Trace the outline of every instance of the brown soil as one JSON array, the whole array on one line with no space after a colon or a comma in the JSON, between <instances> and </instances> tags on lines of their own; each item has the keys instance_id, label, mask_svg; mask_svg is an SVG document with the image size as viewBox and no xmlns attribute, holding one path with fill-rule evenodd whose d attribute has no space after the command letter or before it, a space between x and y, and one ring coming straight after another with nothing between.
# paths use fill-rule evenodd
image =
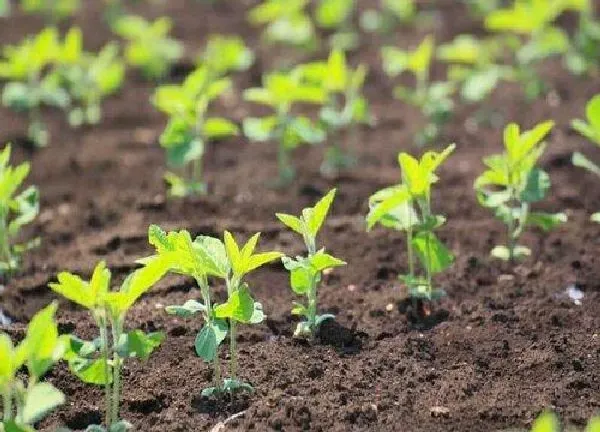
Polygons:
<instances>
[{"instance_id":1,"label":"brown soil","mask_svg":"<svg viewBox=\"0 0 600 432\"><path fill-rule=\"evenodd\" d=\"M228 423L224 430L399 431L485 431L527 426L543 407L555 408L565 420L581 426L600 406L600 226L587 221L591 212L600 209L600 190L597 179L571 166L570 155L577 148L600 161L600 152L569 130L570 119L581 116L586 99L600 91L599 78L574 79L552 61L540 70L554 89L553 98L527 104L516 86L504 85L485 103L509 121L517 121L527 128L549 117L557 122L543 164L553 179L552 194L540 207L569 213L570 221L554 233L527 232L524 241L534 249L532 257L514 269L487 257L491 247L505 239L502 225L476 203L471 184L482 169L481 157L500 150L501 129L486 126L468 133L464 123L475 108L461 106L439 143L457 142L458 149L443 168L433 201L435 209L449 218L440 234L457 256L455 265L438 279L449 295L438 307L448 317L429 330L418 330L406 319L396 276L405 270L405 241L402 234L379 229L366 234L363 223L369 194L399 179L396 157L399 150L419 152L410 139L422 124L418 113L391 98L389 81L384 77L378 58L379 37L367 36L353 63L366 62L370 68L367 90L379 126L359 130L361 165L333 182L319 176L322 147L301 149L298 153L299 178L287 191L275 191L264 186L276 173L275 146L234 139L213 145L206 158L210 195L183 201L166 200L163 182L164 156L156 141L165 121L147 102L153 87L132 73L123 91L106 103L102 126L78 131L68 130L59 113L51 113L52 145L40 151L17 150L17 158L33 160L31 181L42 188L42 214L30 231L44 239L41 247L27 256L25 266L1 294L2 308L15 322L7 330L18 336L33 313L55 297L46 287L59 270L68 270L88 275L96 262L104 258L119 277L130 271L136 259L151 252L146 236L149 223L217 235L227 228L244 237L262 230L261 246L293 254L302 250L301 242L276 222L275 211L297 212L335 185L340 190L320 243L350 264L326 278L320 293L321 310L337 314L337 321L323 330L322 343L304 344L292 340L291 291L282 265L271 265L250 278L253 293L263 302L268 318L264 325L243 328L240 338L241 374L255 386L255 395L221 403L199 397L200 390L211 382L211 369L193 354L193 342L200 323L166 316L162 308L200 295L191 281L169 277L148 294L130 314L128 326L167 332L167 340L146 364L127 363L122 415L140 431L203 431L244 409L245 414ZM169 15L175 19L175 35L185 41L189 58L175 70L175 76L187 69L210 32L239 33L253 46L258 47L259 33L246 24L243 13L251 1L221 0L213 6L193 0L182 0L138 8L147 16ZM64 424L78 431L102 419L102 389L81 385L62 364L48 377L67 394L68 403L41 426L46 431ZM469 19L457 1L442 2L433 30L441 42L463 32L481 32L481 26ZM97 48L110 39L110 33L98 20L100 1L89 1L74 22L84 27L88 48ZM62 329L90 338L95 332L85 312L62 301L59 316ZM39 19L18 15L0 26L0 41L15 42L41 26ZM258 49L259 60L252 70L235 78L238 90L260 82L260 74L278 61L269 47ZM0 142L22 137L24 123L17 115L0 110ZM220 107L239 121L255 108L239 100L239 91ZM388 41L406 46L420 40L425 32L403 27ZM561 293L573 283L586 293L582 306L576 306Z\"/></svg>"}]
</instances>

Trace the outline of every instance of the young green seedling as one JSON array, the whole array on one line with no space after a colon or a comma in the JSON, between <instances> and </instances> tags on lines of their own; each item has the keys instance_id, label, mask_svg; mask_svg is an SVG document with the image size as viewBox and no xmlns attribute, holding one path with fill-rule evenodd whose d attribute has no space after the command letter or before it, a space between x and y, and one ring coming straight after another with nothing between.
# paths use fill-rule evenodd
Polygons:
<instances>
[{"instance_id":1,"label":"young green seedling","mask_svg":"<svg viewBox=\"0 0 600 432\"><path fill-rule=\"evenodd\" d=\"M39 244L39 239L30 240L24 243L14 243L19 236L21 228L33 221L39 212L39 190L34 186L30 186L18 194L17 193L30 171L29 163L25 162L15 167L8 165L11 153L11 146L7 145L0 153L0 280L19 268L21 255Z\"/></svg>"},{"instance_id":2,"label":"young green seedling","mask_svg":"<svg viewBox=\"0 0 600 432\"><path fill-rule=\"evenodd\" d=\"M47 76L46 71L55 61L60 50L57 30L53 28L47 28L35 36L25 39L21 44L14 46L6 46L3 50L3 57L0 61L0 78L7 80L2 92L2 104L18 112L28 113L29 121L27 136L37 147L42 147L48 144L48 133L42 118L41 109L44 104L63 108L67 106L69 101L68 94L62 89L56 86L55 82Z\"/></svg>"},{"instance_id":3,"label":"young green seedling","mask_svg":"<svg viewBox=\"0 0 600 432\"><path fill-rule=\"evenodd\" d=\"M145 333L140 330L126 331L125 326L126 315L139 298L153 286L166 272L164 264L161 260L154 260L129 275L115 292L110 289L111 273L103 261L98 263L90 280L86 281L74 274L63 272L58 275L58 282L48 284L52 290L88 310L99 330L99 337L91 341L86 341L71 335L69 346L65 356L71 371L85 383L104 386L105 392L105 426L107 431L114 432L127 430L129 423L120 418L120 407L122 382L121 372L125 360L131 358L148 359L150 355L160 344L165 336L161 333ZM96 425L94 431L103 429Z\"/></svg>"},{"instance_id":4,"label":"young green seedling","mask_svg":"<svg viewBox=\"0 0 600 432\"><path fill-rule=\"evenodd\" d=\"M261 26L266 25L263 35L264 39L271 43L278 43L291 45L308 49L316 46L316 35L313 23L306 11L309 0L265 0L260 4L251 9L248 14L248 19L251 24L257 26Z\"/></svg>"},{"instance_id":5,"label":"young green seedling","mask_svg":"<svg viewBox=\"0 0 600 432\"><path fill-rule=\"evenodd\" d=\"M42 14L45 18L48 24L53 25L75 14L80 6L80 0L21 0L21 8L27 13Z\"/></svg>"},{"instance_id":6,"label":"young green seedling","mask_svg":"<svg viewBox=\"0 0 600 432\"><path fill-rule=\"evenodd\" d=\"M359 43L359 36L353 25L353 16L356 6L356 0L320 0L317 5L315 13L315 18L318 25L323 29L334 32L329 39L329 45L334 49L350 50L356 48Z\"/></svg>"},{"instance_id":7,"label":"young green seedling","mask_svg":"<svg viewBox=\"0 0 600 432\"><path fill-rule=\"evenodd\" d=\"M534 421L530 432L561 432L561 425L558 416L551 411L544 411ZM582 432L600 432L600 417L597 416L590 419L586 427ZM575 432L578 430L569 428L568 431Z\"/></svg>"},{"instance_id":8,"label":"young green seedling","mask_svg":"<svg viewBox=\"0 0 600 432\"><path fill-rule=\"evenodd\" d=\"M411 24L418 15L415 0L380 0L380 10L372 9L367 9L361 16L360 20L361 26L365 31L374 32L389 33L400 24Z\"/></svg>"},{"instance_id":9,"label":"young green seedling","mask_svg":"<svg viewBox=\"0 0 600 432\"><path fill-rule=\"evenodd\" d=\"M383 67L388 76L395 77L405 72L410 72L415 76L416 84L414 89L402 86L395 87L394 96L413 106L419 108L427 120L426 126L417 134L416 141L418 145L424 145L430 143L437 138L443 125L447 122L454 108L454 104L451 97L456 89L453 82L430 82L430 68L434 50L434 38L428 35L414 51L406 51L388 46L382 48Z\"/></svg>"},{"instance_id":10,"label":"young green seedling","mask_svg":"<svg viewBox=\"0 0 600 432\"><path fill-rule=\"evenodd\" d=\"M578 75L598 73L600 61L600 50L597 49L600 44L600 24L594 15L594 9L590 0L578 0L579 4L579 21L577 29L571 39L569 48L564 58L564 62L567 68L573 73ZM574 2L572 7L577 9L577 2Z\"/></svg>"},{"instance_id":11,"label":"young green seedling","mask_svg":"<svg viewBox=\"0 0 600 432\"><path fill-rule=\"evenodd\" d=\"M503 48L496 38L478 39L467 33L456 37L452 42L439 46L437 50L437 58L449 64L448 76L450 80L461 86L460 92L462 99L468 102L481 102L495 89L500 80L511 78L511 68L498 64Z\"/></svg>"},{"instance_id":12,"label":"young green seedling","mask_svg":"<svg viewBox=\"0 0 600 432\"><path fill-rule=\"evenodd\" d=\"M292 314L304 317L305 321L299 322L293 336L301 338L314 338L320 326L325 320L335 318L330 314L318 315L318 286L321 281L323 272L329 269L345 265L345 262L325 252L324 248L317 250L316 237L326 218L336 193L334 188L312 207L304 209L299 217L281 213L276 214L277 218L285 225L293 231L301 235L308 251L307 257L299 256L295 258L283 257L282 260L286 269L290 272L290 284L293 291L298 295L305 296L307 301L306 305L295 302Z\"/></svg>"},{"instance_id":13,"label":"young green seedling","mask_svg":"<svg viewBox=\"0 0 600 432\"><path fill-rule=\"evenodd\" d=\"M504 143L505 151L501 154L492 155L484 159L487 170L476 179L474 186L479 201L482 206L492 209L497 217L506 224L508 232L508 245L496 246L490 255L503 260L512 262L530 255L530 249L517 243L527 226L535 226L547 232L567 220L565 213L531 212L531 205L544 199L550 187L550 179L547 173L535 165L544 152L546 145L543 141L555 124L550 120L539 124L529 131L521 132L517 124L509 124L504 130Z\"/></svg>"},{"instance_id":14,"label":"young green seedling","mask_svg":"<svg viewBox=\"0 0 600 432\"><path fill-rule=\"evenodd\" d=\"M139 68L144 76L150 80L159 80L165 77L174 63L183 56L183 47L180 42L168 36L172 26L171 20L165 17L159 18L152 23L139 16L132 16L120 17L113 28L115 32L127 40L125 55L127 62L134 67Z\"/></svg>"},{"instance_id":15,"label":"young green seedling","mask_svg":"<svg viewBox=\"0 0 600 432\"><path fill-rule=\"evenodd\" d=\"M161 111L169 116L168 124L160 137L160 144L166 151L168 165L180 171L181 175L169 171L164 177L170 186L170 195L180 197L192 194L205 194L207 189L202 179L202 162L206 146L212 141L237 135L239 130L236 124L222 117L210 117L208 111L211 103L229 89L231 82L226 78L215 78L206 66L201 66L190 74L180 86L175 84L160 86L156 91L153 98L153 104Z\"/></svg>"},{"instance_id":16,"label":"young green seedling","mask_svg":"<svg viewBox=\"0 0 600 432\"><path fill-rule=\"evenodd\" d=\"M104 98L112 94L121 87L125 71L125 67L119 57L119 49L117 44L111 43L102 48L98 54L85 53L82 48L82 35L80 29L74 27L68 33L57 59L57 64L52 76L60 88L64 88L69 94L71 102L68 108L68 121L71 126L78 127L84 124L97 124L101 120L102 114L101 104Z\"/></svg>"},{"instance_id":17,"label":"young green seedling","mask_svg":"<svg viewBox=\"0 0 600 432\"><path fill-rule=\"evenodd\" d=\"M293 74L271 73L263 77L263 88L248 88L244 93L244 100L268 106L274 111L274 115L257 118L251 117L244 119L243 128L245 135L253 141L278 141L278 161L279 175L278 186L284 186L290 183L295 175L295 170L291 163L291 152L302 144L316 144L322 142L325 138L325 133L320 126L307 117L293 114L292 107L296 103L323 104L326 99L326 93L322 87L306 83Z\"/></svg>"},{"instance_id":18,"label":"young green seedling","mask_svg":"<svg viewBox=\"0 0 600 432\"><path fill-rule=\"evenodd\" d=\"M407 237L408 274L400 277L407 287L409 296L415 301L430 301L438 299L446 293L434 285L432 276L449 268L454 260L453 255L435 234L435 230L442 226L446 220L444 216L433 214L431 206L431 188L438 180L436 170L454 150L455 146L453 143L440 153L431 151L424 154L419 160L406 153L400 153L398 159L402 174L401 183L381 190L370 197L370 211L366 218L368 231L377 223L385 227L405 232ZM419 259L424 275L418 275L415 256Z\"/></svg>"},{"instance_id":19,"label":"young green seedling","mask_svg":"<svg viewBox=\"0 0 600 432\"><path fill-rule=\"evenodd\" d=\"M196 352L204 361L213 363L214 373L214 386L202 390L202 396L209 396L223 392L232 393L241 390L252 391L252 387L238 379L237 342L237 324L254 324L262 322L264 318L261 304L252 298L249 286L242 280L246 274L282 256L279 252L254 253L260 234L256 234L240 249L232 235L227 230L224 234L224 241L212 237L200 236L193 241L187 231L172 232L166 233L156 226L151 226L149 233L150 243L156 247L156 255L143 260L144 264L160 260L166 270L193 277L201 289L202 303L191 299L181 306L167 306L168 313L184 317L189 317L201 312L204 319L204 326L196 337L195 346ZM228 333L230 337L230 376L222 382L218 350ZM228 298L225 303L218 304L212 299L208 281L209 277L223 279L226 285Z\"/></svg>"},{"instance_id":20,"label":"young green seedling","mask_svg":"<svg viewBox=\"0 0 600 432\"><path fill-rule=\"evenodd\" d=\"M246 46L243 39L237 36L215 35L211 35L202 53L199 57L197 62L198 66L202 66L207 68L212 79L215 79L223 76L230 72L241 71L247 70L254 63L254 55L251 49Z\"/></svg>"},{"instance_id":21,"label":"young green seedling","mask_svg":"<svg viewBox=\"0 0 600 432\"><path fill-rule=\"evenodd\" d=\"M534 100L545 91L546 85L537 73L536 66L539 62L551 56L564 54L569 49L569 38L566 32L553 24L557 17L566 10L575 7L577 2L568 2L564 0L539 0L521 1L515 0L511 7L491 11L486 17L485 22L486 29L493 32L499 32L508 36L505 40L515 56L513 77L522 84L527 100Z\"/></svg>"},{"instance_id":22,"label":"young green seedling","mask_svg":"<svg viewBox=\"0 0 600 432\"><path fill-rule=\"evenodd\" d=\"M64 403L65 399L64 395L50 383L41 380L46 373L62 358L66 345L66 340L59 335L55 318L57 303L52 303L37 313L30 321L25 337L16 347L7 334L0 332L0 393L2 397L2 411L3 415L0 421L0 430L6 432L35 432L34 425L42 419L53 410ZM27 371L27 380L24 373L19 372L24 366Z\"/></svg>"},{"instance_id":23,"label":"young green seedling","mask_svg":"<svg viewBox=\"0 0 600 432\"><path fill-rule=\"evenodd\" d=\"M366 124L371 122L371 117L369 111L368 102L362 94L362 90L367 72L366 66L362 65L353 70L347 65L345 54L339 50L333 50L327 61L315 62L298 66L293 72L301 80L320 86L326 94L326 101L320 109L320 119L328 133L333 138L333 143L327 148L321 170L324 175L335 176L339 170L353 166L356 161L356 152L357 128L360 124ZM351 141L350 151L347 155L342 149L339 142L345 138ZM343 136L342 133L345 128L349 132Z\"/></svg>"},{"instance_id":24,"label":"young green seedling","mask_svg":"<svg viewBox=\"0 0 600 432\"><path fill-rule=\"evenodd\" d=\"M600 94L593 97L586 105L586 121L577 119L572 121L572 127L582 135L588 139L593 143L600 147ZM580 152L574 152L572 160L574 165L583 168L600 177L600 166L599 166L590 160ZM594 221L600 223L600 212L593 214L591 218Z\"/></svg>"}]
</instances>

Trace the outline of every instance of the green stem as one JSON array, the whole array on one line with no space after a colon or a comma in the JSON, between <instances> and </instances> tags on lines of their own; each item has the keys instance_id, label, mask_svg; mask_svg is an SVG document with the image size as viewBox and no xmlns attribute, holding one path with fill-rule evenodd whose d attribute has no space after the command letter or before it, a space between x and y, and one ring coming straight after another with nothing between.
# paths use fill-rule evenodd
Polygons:
<instances>
[{"instance_id":1,"label":"green stem","mask_svg":"<svg viewBox=\"0 0 600 432\"><path fill-rule=\"evenodd\" d=\"M7 223L8 214L8 210L2 207L0 210L0 263L6 263L10 270L12 258L10 249L9 238Z\"/></svg>"},{"instance_id":2,"label":"green stem","mask_svg":"<svg viewBox=\"0 0 600 432\"><path fill-rule=\"evenodd\" d=\"M207 316L210 322L213 320L213 312L211 300L210 290L207 278L205 274L201 274L201 276L195 278L201 289L202 297L207 310ZM220 360L217 348L217 352L213 361L213 371L214 386L216 389L220 389L222 385L221 380L221 371Z\"/></svg>"},{"instance_id":3,"label":"green stem","mask_svg":"<svg viewBox=\"0 0 600 432\"><path fill-rule=\"evenodd\" d=\"M119 418L120 405L121 375L120 377L121 359L117 351L118 345L122 332L122 323L120 318L116 318L112 324L113 361L113 381L112 396L111 417L113 422L118 422Z\"/></svg>"},{"instance_id":4,"label":"green stem","mask_svg":"<svg viewBox=\"0 0 600 432\"><path fill-rule=\"evenodd\" d=\"M13 418L13 414L12 393L11 386L12 385L8 384L5 389L2 395L3 401L3 419L5 422L10 420Z\"/></svg>"},{"instance_id":5,"label":"green stem","mask_svg":"<svg viewBox=\"0 0 600 432\"><path fill-rule=\"evenodd\" d=\"M229 320L230 330L229 328L230 336L230 376L232 380L236 380L237 378L238 361L237 354L237 322L232 319ZM227 281L227 285L228 297L230 297L235 291L239 289L239 281L235 278L231 278L233 279Z\"/></svg>"},{"instance_id":6,"label":"green stem","mask_svg":"<svg viewBox=\"0 0 600 432\"><path fill-rule=\"evenodd\" d=\"M104 315L97 320L100 332L101 347L104 366L104 373L106 380L104 387L105 393L105 420L107 428L111 425L113 419L111 417L111 385L108 379L110 375L109 370L109 359L108 336L108 332L106 319Z\"/></svg>"}]
</instances>

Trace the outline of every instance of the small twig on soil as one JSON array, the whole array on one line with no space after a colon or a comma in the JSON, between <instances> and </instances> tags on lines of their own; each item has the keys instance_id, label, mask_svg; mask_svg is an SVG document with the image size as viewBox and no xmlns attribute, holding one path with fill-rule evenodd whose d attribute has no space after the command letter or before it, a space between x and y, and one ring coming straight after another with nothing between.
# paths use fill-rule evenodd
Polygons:
<instances>
[{"instance_id":1,"label":"small twig on soil","mask_svg":"<svg viewBox=\"0 0 600 432\"><path fill-rule=\"evenodd\" d=\"M210 431L211 432L221 432L225 430L227 423L228 423L236 419L245 415L246 411L247 410L245 410L234 414L223 421L216 424Z\"/></svg>"}]
</instances>

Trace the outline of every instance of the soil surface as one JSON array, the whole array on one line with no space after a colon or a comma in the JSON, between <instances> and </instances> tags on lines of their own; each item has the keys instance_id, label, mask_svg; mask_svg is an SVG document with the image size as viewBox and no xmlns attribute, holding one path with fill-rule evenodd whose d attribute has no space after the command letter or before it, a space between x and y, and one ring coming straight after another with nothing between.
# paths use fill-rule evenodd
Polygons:
<instances>
[{"instance_id":1,"label":"soil surface","mask_svg":"<svg viewBox=\"0 0 600 432\"><path fill-rule=\"evenodd\" d=\"M274 212L298 212L333 187L339 188L335 205L318 243L349 264L327 276L320 291L320 310L336 314L336 322L325 326L320 342L311 345L293 340L292 295L285 270L279 263L267 267L248 278L256 298L262 301L268 318L263 325L242 327L239 344L241 375L257 389L253 395L220 402L199 397L201 389L211 384L211 369L193 353L194 338L201 323L167 316L163 307L200 296L192 281L170 276L144 297L129 315L128 326L166 332L166 341L146 363L129 362L126 366L122 416L143 432L208 430L236 413L244 412L219 430L402 431L488 431L527 427L544 406L557 410L565 421L580 426L600 408L600 227L588 221L590 214L600 208L600 184L596 178L570 165L571 154L576 149L600 161L600 152L569 129L570 120L582 115L585 102L600 89L599 77L576 78L565 72L558 61L547 62L540 70L552 90L548 97L528 104L517 86L504 83L482 107L500 115L500 124L474 127L469 119L479 107L460 105L439 143L457 142L457 151L442 168L433 198L434 209L449 218L440 235L456 255L456 264L436 280L449 294L436 309L442 320L430 329L418 329L408 321L401 301L404 295L396 276L406 270L405 240L401 233L377 229L367 234L364 221L369 194L399 180L398 151L420 152L411 139L423 123L418 112L391 98L392 83L382 73L378 51L384 42L413 47L430 30L443 42L462 32L482 34L482 25L470 18L458 1L440 2L429 29L402 27L390 36L364 35L360 49L350 57L353 64L366 63L371 68L366 89L378 126L357 131L361 164L334 181L319 176L323 147L302 148L297 152L298 178L288 190L276 191L264 185L276 175L276 145L252 143L241 137L214 144L205 158L210 194L200 198L168 200L163 182L164 154L156 142L166 120L148 103L153 87L132 71L122 92L106 102L104 122L98 127L70 131L59 112L48 112L53 140L45 150L16 149L16 160L32 160L31 183L41 186L42 213L27 234L41 236L43 246L27 255L22 272L14 277L0 295L1 307L14 323L2 328L18 338L31 315L56 297L46 287L62 269L88 276L98 260L105 259L119 280L134 268L135 260L152 252L147 240L147 226L153 222L167 229L186 228L196 234L220 235L225 228L243 237L262 231L261 249L278 249L290 255L302 252L302 241L277 223ZM533 255L515 268L489 258L489 249L505 240L504 226L478 205L471 186L482 169L481 157L501 150L501 129L507 121L516 121L528 128L547 118L557 121L542 163L554 182L550 196L538 208L569 213L569 222L549 235L530 230L523 238ZM174 18L174 35L186 43L186 59L173 69L172 80L181 80L210 33L238 33L257 51L258 62L250 71L235 77L236 90L217 108L239 122L257 108L241 101L240 90L260 83L261 74L285 60L285 52L260 44L260 32L246 23L245 12L255 1L221 0L213 5L195 0L176 0L132 9L149 17L168 15ZM61 364L47 377L67 394L68 403L39 427L47 432L63 424L77 431L103 418L102 389L80 384ZM99 20L102 2L89 0L72 23L83 26L87 48L96 49L111 39L110 31ZM93 338L95 329L85 312L62 300L59 315L62 331ZM0 26L1 43L13 43L42 27L41 20L18 14ZM23 140L24 120L2 108L0 112L0 142ZM564 292L572 284L585 293L581 305L574 304ZM224 287L217 286L217 296L224 297ZM361 0L361 9L376 2Z\"/></svg>"}]
</instances>

